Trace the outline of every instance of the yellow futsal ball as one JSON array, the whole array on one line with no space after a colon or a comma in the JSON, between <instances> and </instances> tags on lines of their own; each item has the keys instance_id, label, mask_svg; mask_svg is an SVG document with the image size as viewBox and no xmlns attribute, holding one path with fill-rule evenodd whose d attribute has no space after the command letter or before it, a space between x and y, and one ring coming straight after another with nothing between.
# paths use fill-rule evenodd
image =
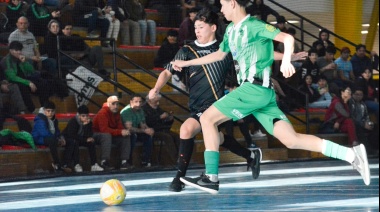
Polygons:
<instances>
[{"instance_id":1,"label":"yellow futsal ball","mask_svg":"<svg viewBox=\"0 0 380 212\"><path fill-rule=\"evenodd\" d=\"M117 205L123 202L126 196L126 190L124 185L119 180L115 179L110 179L103 184L100 190L100 195L104 203L106 203L108 205Z\"/></svg>"}]
</instances>

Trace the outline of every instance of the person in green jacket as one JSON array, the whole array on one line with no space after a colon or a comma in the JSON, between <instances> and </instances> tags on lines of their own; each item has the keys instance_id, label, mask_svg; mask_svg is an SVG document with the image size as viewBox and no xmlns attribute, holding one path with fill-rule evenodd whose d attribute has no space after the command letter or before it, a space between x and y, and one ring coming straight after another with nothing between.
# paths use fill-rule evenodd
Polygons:
<instances>
[{"instance_id":1,"label":"person in green jacket","mask_svg":"<svg viewBox=\"0 0 380 212\"><path fill-rule=\"evenodd\" d=\"M66 85L56 79L46 79L41 77L40 72L34 70L33 66L27 62L25 57L22 53L23 46L21 42L17 41L12 41L9 45L9 54L2 59L0 63L2 70L4 70L6 79L11 83L14 83L18 85L24 102L27 107L29 111L33 112L35 109L31 96L32 93L38 95L41 106L47 101L48 101L50 96L57 94L58 97L63 98L68 95L68 91Z\"/></svg>"}]
</instances>

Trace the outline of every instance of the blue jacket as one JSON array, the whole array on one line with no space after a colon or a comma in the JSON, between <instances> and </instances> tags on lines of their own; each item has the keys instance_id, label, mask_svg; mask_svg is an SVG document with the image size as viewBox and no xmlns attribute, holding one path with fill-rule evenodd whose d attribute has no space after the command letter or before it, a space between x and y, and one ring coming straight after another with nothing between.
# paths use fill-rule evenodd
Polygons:
<instances>
[{"instance_id":1,"label":"blue jacket","mask_svg":"<svg viewBox=\"0 0 380 212\"><path fill-rule=\"evenodd\" d=\"M56 120L54 116L53 119L55 129L55 133L54 135L50 132L49 127L48 119L44 114L40 113L34 118L34 126L32 132L32 134L35 144L40 145L44 145L44 138L49 137L53 137L57 138L60 137L61 134L58 127L58 121Z\"/></svg>"}]
</instances>

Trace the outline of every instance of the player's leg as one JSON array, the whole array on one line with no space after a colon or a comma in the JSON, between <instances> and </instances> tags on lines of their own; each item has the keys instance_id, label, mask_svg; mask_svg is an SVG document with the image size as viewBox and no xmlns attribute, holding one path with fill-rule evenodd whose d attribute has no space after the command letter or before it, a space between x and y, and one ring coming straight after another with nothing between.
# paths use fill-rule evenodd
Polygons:
<instances>
[{"instance_id":1,"label":"player's leg","mask_svg":"<svg viewBox=\"0 0 380 212\"><path fill-rule=\"evenodd\" d=\"M201 131L201 127L199 122L196 119L192 118L188 118L181 126L180 131L180 135L179 156L177 162L177 171L176 176L173 180L169 187L170 192L171 191L178 192L182 191L183 187L184 186L182 182L180 182L180 177L186 176L186 172L193 152L194 142L194 137Z\"/></svg>"},{"instance_id":2,"label":"player's leg","mask_svg":"<svg viewBox=\"0 0 380 212\"><path fill-rule=\"evenodd\" d=\"M302 134L296 133L290 123L283 121L277 121L274 125L273 135L283 143L287 147L291 149L300 149L312 151L316 152L320 152L326 156L335 158L346 161L352 164L357 171L361 174L366 185L370 185L370 173L366 151L364 145L359 145L352 148L345 147L328 140L325 140L312 135Z\"/></svg>"},{"instance_id":3,"label":"player's leg","mask_svg":"<svg viewBox=\"0 0 380 212\"><path fill-rule=\"evenodd\" d=\"M220 142L222 143L219 145L227 149L233 153L246 159L247 161L247 169L248 171L250 167L252 171L252 176L255 180L259 177L260 171L261 153L261 149L257 148L253 150L250 150L240 145L235 138L229 135L225 135L221 132L219 133L220 137Z\"/></svg>"}]
</instances>

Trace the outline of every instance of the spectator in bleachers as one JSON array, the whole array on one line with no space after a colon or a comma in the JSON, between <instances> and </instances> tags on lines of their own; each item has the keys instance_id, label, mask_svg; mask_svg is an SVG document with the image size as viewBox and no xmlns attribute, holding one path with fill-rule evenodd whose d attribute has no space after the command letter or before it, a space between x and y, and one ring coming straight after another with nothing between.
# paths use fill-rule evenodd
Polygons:
<instances>
[{"instance_id":1,"label":"spectator in bleachers","mask_svg":"<svg viewBox=\"0 0 380 212\"><path fill-rule=\"evenodd\" d=\"M100 141L101 149L101 162L100 166L106 170L111 170L115 168L110 165L111 151L112 144L116 144L120 152L120 169L125 171L128 167L127 162L129 158L131 150L130 135L130 130L124 129L118 107L119 107L119 100L117 96L110 96L96 115L93 120L93 125L94 139Z\"/></svg>"},{"instance_id":2,"label":"spectator in bleachers","mask_svg":"<svg viewBox=\"0 0 380 212\"><path fill-rule=\"evenodd\" d=\"M378 124L376 124L371 120L368 112L367 107L363 100L363 91L361 87L355 87L353 91L352 97L349 101L350 109L350 113L355 125L357 136L370 152L374 152L374 149L379 149Z\"/></svg>"},{"instance_id":3,"label":"spectator in bleachers","mask_svg":"<svg viewBox=\"0 0 380 212\"><path fill-rule=\"evenodd\" d=\"M326 52L324 56L318 57L316 63L318 66L320 75L324 75L329 83L329 87L331 88L335 86L342 87L343 85L342 81L338 78L337 67L337 66L334 62L334 56L336 52L336 50L335 46L329 46L326 48Z\"/></svg>"},{"instance_id":4,"label":"spectator in bleachers","mask_svg":"<svg viewBox=\"0 0 380 212\"><path fill-rule=\"evenodd\" d=\"M153 143L154 129L149 127L146 123L144 111L142 109L143 100L141 96L135 94L131 95L130 104L123 108L120 113L123 124L126 129L131 132L131 146L130 165L133 164L132 160L132 156L136 142L139 141L143 143L143 152L141 165L145 167L151 167L151 160L153 148Z\"/></svg>"},{"instance_id":5,"label":"spectator in bleachers","mask_svg":"<svg viewBox=\"0 0 380 212\"><path fill-rule=\"evenodd\" d=\"M355 125L351 117L348 102L351 97L351 89L349 86L345 86L340 88L333 98L331 103L325 114L324 124L322 124L323 128L321 129L321 133L327 133L342 132L348 134L348 143L351 147L359 144L358 139L356 133Z\"/></svg>"},{"instance_id":6,"label":"spectator in bleachers","mask_svg":"<svg viewBox=\"0 0 380 212\"><path fill-rule=\"evenodd\" d=\"M108 29L106 37L115 39L115 43L117 41L120 29L120 21L116 18L115 13L115 11L113 11L111 6L109 5L107 5L103 10L105 13L105 17L109 20L110 24L109 28ZM111 47L110 42L108 41L106 41L106 47Z\"/></svg>"},{"instance_id":7,"label":"spectator in bleachers","mask_svg":"<svg viewBox=\"0 0 380 212\"><path fill-rule=\"evenodd\" d=\"M369 112L375 113L377 119L377 123L379 123L378 119L379 117L379 97L378 88L374 81L373 80L372 75L372 71L368 68L364 70L364 71L355 83L358 86L362 88L363 94L363 99L367 107Z\"/></svg>"},{"instance_id":8,"label":"spectator in bleachers","mask_svg":"<svg viewBox=\"0 0 380 212\"><path fill-rule=\"evenodd\" d=\"M198 8L193 8L188 10L188 17L185 18L180 25L179 29L178 42L180 46L182 46L186 43L192 42L192 41L196 40L195 30L194 25L194 20L199 10Z\"/></svg>"},{"instance_id":9,"label":"spectator in bleachers","mask_svg":"<svg viewBox=\"0 0 380 212\"><path fill-rule=\"evenodd\" d=\"M179 0L148 0L147 7L147 8L156 10L162 14L164 18L162 25L165 27L171 27L178 28L182 20L181 17L182 12L181 7L181 1Z\"/></svg>"},{"instance_id":10,"label":"spectator in bleachers","mask_svg":"<svg viewBox=\"0 0 380 212\"><path fill-rule=\"evenodd\" d=\"M30 26L29 30L36 36L45 36L46 34L46 27L50 21L50 20L55 19L59 20L58 19L61 15L60 11L58 10L54 10L50 12L49 8L44 4L44 0L34 0L34 3L31 4L28 9L26 15L29 20L30 24Z\"/></svg>"},{"instance_id":11,"label":"spectator in bleachers","mask_svg":"<svg viewBox=\"0 0 380 212\"><path fill-rule=\"evenodd\" d=\"M353 86L355 79L355 78L351 62L349 60L350 53L350 49L347 47L342 47L341 50L341 56L333 62L337 65L338 74L339 78L345 83L351 86Z\"/></svg>"},{"instance_id":12,"label":"spectator in bleachers","mask_svg":"<svg viewBox=\"0 0 380 212\"><path fill-rule=\"evenodd\" d=\"M95 30L98 26L100 29L100 38L106 38L107 32L110 24L109 20L101 17L103 16L101 8L105 6L98 1L92 0L75 0L73 12L73 20L75 20L75 25L83 27L87 27L87 37L94 38L99 37ZM103 41L102 43L104 46L105 44Z\"/></svg>"},{"instance_id":13,"label":"spectator in bleachers","mask_svg":"<svg viewBox=\"0 0 380 212\"><path fill-rule=\"evenodd\" d=\"M181 6L182 16L181 20L183 21L186 17L189 12L190 14L190 10L194 8L196 8L197 4L197 1L195 0L181 0Z\"/></svg>"},{"instance_id":14,"label":"spectator in bleachers","mask_svg":"<svg viewBox=\"0 0 380 212\"><path fill-rule=\"evenodd\" d=\"M117 5L118 11L116 11L116 18L118 18L123 23L121 26L120 32L121 42L122 45L129 45L140 46L141 44L141 32L140 28L139 23L130 19L130 15L128 11L128 0L113 0L117 2ZM115 8L115 6L112 7Z\"/></svg>"},{"instance_id":15,"label":"spectator in bleachers","mask_svg":"<svg viewBox=\"0 0 380 212\"><path fill-rule=\"evenodd\" d=\"M47 71L48 75L56 76L58 75L57 68L57 62L54 58L42 57L41 56L39 48L39 45L36 40L34 35L29 30L28 32L29 22L27 18L22 16L18 19L17 24L17 29L11 33L8 39L9 43L13 41L17 41L21 42L23 46L22 53L25 57L26 61L33 65L34 68L39 71ZM43 30L45 34L47 24Z\"/></svg>"},{"instance_id":16,"label":"spectator in bleachers","mask_svg":"<svg viewBox=\"0 0 380 212\"><path fill-rule=\"evenodd\" d=\"M279 16L276 18L276 22L277 22L275 26L276 27L282 32L287 32L286 23L287 22L284 16Z\"/></svg>"},{"instance_id":17,"label":"spectator in bleachers","mask_svg":"<svg viewBox=\"0 0 380 212\"><path fill-rule=\"evenodd\" d=\"M70 160L71 155L70 154L73 147L73 143L67 142L61 134L58 125L58 121L55 116L55 111L56 107L53 102L47 101L40 110L38 114L34 119L34 124L33 128L32 133L33 138L36 145L44 145L49 147L51 155L53 159L52 168L53 166L54 171L64 170L66 172L71 172L72 170L67 165ZM64 156L63 163L61 163L58 154L58 146L65 146Z\"/></svg>"},{"instance_id":18,"label":"spectator in bleachers","mask_svg":"<svg viewBox=\"0 0 380 212\"><path fill-rule=\"evenodd\" d=\"M5 113L4 109L3 98L5 96L9 96L10 102L9 106L12 105L12 107L10 107L6 108L9 113L13 114L23 114L27 111L27 107L26 107L22 98L22 96L18 87L17 84L9 83L5 78L5 74L3 69L0 65L0 87L1 85L0 92L0 111ZM29 111L32 112L34 111Z\"/></svg>"},{"instance_id":19,"label":"spectator in bleachers","mask_svg":"<svg viewBox=\"0 0 380 212\"><path fill-rule=\"evenodd\" d=\"M325 56L327 47L330 46L336 47L335 46L329 39L330 32L326 29L322 29L319 33L318 40L317 39L314 43L313 41L312 47L316 49L318 53L318 57L320 57Z\"/></svg>"},{"instance_id":20,"label":"spectator in bleachers","mask_svg":"<svg viewBox=\"0 0 380 212\"><path fill-rule=\"evenodd\" d=\"M175 55L178 51L180 47L179 48L178 39L178 31L173 29L172 29L167 32L167 35L158 51L156 56L154 60L154 66L163 68L166 64L173 60L173 59Z\"/></svg>"},{"instance_id":21,"label":"spectator in bleachers","mask_svg":"<svg viewBox=\"0 0 380 212\"><path fill-rule=\"evenodd\" d=\"M156 42L156 22L153 20L147 19L145 10L144 6L141 4L139 0L127 0L127 8L126 8L130 16L129 19L138 23L140 27L141 37L141 43L142 45L146 45L155 46ZM147 43L146 38L147 32L149 36L149 43Z\"/></svg>"},{"instance_id":22,"label":"spectator in bleachers","mask_svg":"<svg viewBox=\"0 0 380 212\"><path fill-rule=\"evenodd\" d=\"M363 72L368 68L370 68L371 72L372 64L371 60L366 54L366 46L362 44L360 44L356 46L356 52L352 57L350 61L352 65L353 70L355 77L356 78L360 77Z\"/></svg>"},{"instance_id":23,"label":"spectator in bleachers","mask_svg":"<svg viewBox=\"0 0 380 212\"><path fill-rule=\"evenodd\" d=\"M16 25L17 21L21 16L25 16L26 15L26 11L28 7L28 4L22 0L12 0L11 2L10 0L6 8L6 15L8 19L7 27L6 30L10 32L13 32L15 29L16 31Z\"/></svg>"},{"instance_id":24,"label":"spectator in bleachers","mask_svg":"<svg viewBox=\"0 0 380 212\"><path fill-rule=\"evenodd\" d=\"M91 163L91 171L103 171L104 169L98 165L97 161L96 150L96 143L102 141L97 141L94 139L92 127L92 122L89 116L89 110L87 106L83 105L78 107L76 116L69 120L66 127L62 133L66 141L74 144L74 148L73 148L71 153L74 166L75 172L82 172L83 169L79 162L80 157L79 150L79 146L87 146L89 154Z\"/></svg>"},{"instance_id":25,"label":"spectator in bleachers","mask_svg":"<svg viewBox=\"0 0 380 212\"><path fill-rule=\"evenodd\" d=\"M321 108L323 109L328 108L331 103L332 98L328 90L328 87L326 79L324 76L320 76L317 86L313 86L312 81L312 76L308 74L304 78L304 80L303 84L297 89L299 90L307 94L308 94L308 100L309 100L308 104L309 108Z\"/></svg>"},{"instance_id":26,"label":"spectator in bleachers","mask_svg":"<svg viewBox=\"0 0 380 212\"><path fill-rule=\"evenodd\" d=\"M77 39L81 37L80 36L72 33L73 27L72 23L68 23L62 27L62 32L64 36L60 39L61 43L60 44L62 51L67 51L70 56L79 61L93 68L96 66L99 73L100 74L106 77L110 77L110 73L104 68L104 55L101 46L93 46L91 47L86 44L83 39ZM61 64L67 64L71 65L75 67L77 66L73 61L65 56L61 56Z\"/></svg>"},{"instance_id":27,"label":"spectator in bleachers","mask_svg":"<svg viewBox=\"0 0 380 212\"><path fill-rule=\"evenodd\" d=\"M154 129L154 140L164 141L165 146L168 150L169 156L173 163L175 163L178 157L178 148L180 141L179 134L171 130L172 126L174 122L173 111L168 112L164 111L160 106L160 100L162 96L159 94L152 99L149 99L149 96L146 97L146 103L142 106L145 116L147 126Z\"/></svg>"},{"instance_id":28,"label":"spectator in bleachers","mask_svg":"<svg viewBox=\"0 0 380 212\"><path fill-rule=\"evenodd\" d=\"M289 27L286 31L286 32L294 37L295 37L296 33L296 31L293 27ZM294 47L294 53L297 53L301 51L301 48L300 48L298 43L295 40ZM277 51L283 53L284 51L284 44L280 42L277 46ZM293 62L292 64L294 65Z\"/></svg>"},{"instance_id":29,"label":"spectator in bleachers","mask_svg":"<svg viewBox=\"0 0 380 212\"><path fill-rule=\"evenodd\" d=\"M276 17L276 18L280 16L277 12L268 6L264 4L264 0L253 0L253 2L250 1L247 6L246 9L247 14L249 14L252 16L254 16L259 19L265 22L267 22L267 19L269 15L272 15Z\"/></svg>"},{"instance_id":30,"label":"spectator in bleachers","mask_svg":"<svg viewBox=\"0 0 380 212\"><path fill-rule=\"evenodd\" d=\"M5 73L6 78L9 82L17 84L21 92L22 97L25 104L30 112L33 112L35 108L34 104L31 98L31 93L36 93L39 97L40 104L42 105L49 100L49 97L55 94L60 97L63 98L68 95L68 91L65 85L56 79L46 79L42 78L38 71L37 73L32 66L26 61L26 57L21 53L23 46L20 42L16 41L12 41L9 46L9 54L3 58L1 62L1 66Z\"/></svg>"},{"instance_id":31,"label":"spectator in bleachers","mask_svg":"<svg viewBox=\"0 0 380 212\"><path fill-rule=\"evenodd\" d=\"M312 77L312 81L315 85L318 81L319 75L319 68L316 62L318 57L317 50L313 48L311 48L308 52L308 56L301 66L300 78L299 79L300 84L303 82L306 75L311 75Z\"/></svg>"}]
</instances>

